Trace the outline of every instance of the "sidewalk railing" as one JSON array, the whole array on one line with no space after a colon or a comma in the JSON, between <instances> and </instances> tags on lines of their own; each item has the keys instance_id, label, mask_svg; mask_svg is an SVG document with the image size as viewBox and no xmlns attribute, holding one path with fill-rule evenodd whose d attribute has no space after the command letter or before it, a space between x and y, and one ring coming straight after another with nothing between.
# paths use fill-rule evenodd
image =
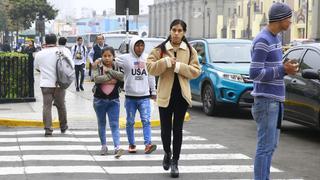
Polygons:
<instances>
[{"instance_id":1,"label":"sidewalk railing","mask_svg":"<svg viewBox=\"0 0 320 180\"><path fill-rule=\"evenodd\" d=\"M0 59L0 103L26 102L30 102L35 101L34 94L34 82L33 65L33 61L28 59L28 57L20 56L22 57L11 56L13 57L7 56L2 56Z\"/></svg>"}]
</instances>

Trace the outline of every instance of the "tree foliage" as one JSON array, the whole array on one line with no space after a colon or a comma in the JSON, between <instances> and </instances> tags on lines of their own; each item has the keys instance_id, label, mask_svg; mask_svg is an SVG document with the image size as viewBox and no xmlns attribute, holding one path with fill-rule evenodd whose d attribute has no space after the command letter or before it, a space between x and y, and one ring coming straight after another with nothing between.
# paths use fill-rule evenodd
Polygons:
<instances>
[{"instance_id":1,"label":"tree foliage","mask_svg":"<svg viewBox=\"0 0 320 180\"><path fill-rule=\"evenodd\" d=\"M29 1L23 0L0 0L0 6L5 8L0 8L0 24L2 24L2 23L7 26L5 27L0 26L0 30L4 30L6 27L7 29L16 31L30 28L31 26L37 19L42 20L48 21L49 20L53 20L56 16L58 12L58 10L54 9L53 6L48 3L47 0L27 0Z\"/></svg>"}]
</instances>

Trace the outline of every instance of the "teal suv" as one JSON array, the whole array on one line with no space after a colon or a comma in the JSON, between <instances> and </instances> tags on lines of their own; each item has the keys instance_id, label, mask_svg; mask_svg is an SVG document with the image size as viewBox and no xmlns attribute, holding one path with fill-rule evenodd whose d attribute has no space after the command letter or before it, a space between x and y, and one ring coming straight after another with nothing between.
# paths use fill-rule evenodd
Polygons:
<instances>
[{"instance_id":1,"label":"teal suv","mask_svg":"<svg viewBox=\"0 0 320 180\"><path fill-rule=\"evenodd\" d=\"M203 106L203 111L208 115L214 115L218 106L229 105L240 107L250 107L253 102L253 98L250 94L253 88L253 82L249 78L249 69L251 58L251 53L250 55L252 41L248 40L232 39L201 39L190 41L190 44L198 51L198 57L201 67L201 75L197 78L190 81L192 96L193 100L202 102Z\"/></svg>"}]
</instances>

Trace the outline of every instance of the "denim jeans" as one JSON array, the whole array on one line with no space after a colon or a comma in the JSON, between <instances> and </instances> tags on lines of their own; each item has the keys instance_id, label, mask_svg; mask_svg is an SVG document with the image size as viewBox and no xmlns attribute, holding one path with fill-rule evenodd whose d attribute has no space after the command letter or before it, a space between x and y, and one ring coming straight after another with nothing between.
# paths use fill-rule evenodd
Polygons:
<instances>
[{"instance_id":1,"label":"denim jeans","mask_svg":"<svg viewBox=\"0 0 320 180\"><path fill-rule=\"evenodd\" d=\"M106 115L108 114L109 125L112 133L113 142L116 149L119 147L120 143L119 121L120 106L120 102L118 98L110 100L108 99L97 98L95 97L93 102L93 106L96 113L98 124L98 131L101 144L102 145L106 145Z\"/></svg>"},{"instance_id":2,"label":"denim jeans","mask_svg":"<svg viewBox=\"0 0 320 180\"><path fill-rule=\"evenodd\" d=\"M277 129L278 120L282 120L283 112L283 103L270 98L260 97L254 97L254 103L252 107L252 113L253 117L257 124L257 141L256 154L254 164L254 180L269 180L270 171L272 156L278 143L279 137L280 129Z\"/></svg>"},{"instance_id":3,"label":"denim jeans","mask_svg":"<svg viewBox=\"0 0 320 180\"><path fill-rule=\"evenodd\" d=\"M151 144L151 125L150 127L151 112L150 99L148 98L139 99L126 97L125 102L125 106L127 115L126 120L127 120L126 125L126 127L127 137L130 145L135 145L134 128L136 111L138 110L140 114L140 118L143 126L144 144L146 145Z\"/></svg>"}]
</instances>

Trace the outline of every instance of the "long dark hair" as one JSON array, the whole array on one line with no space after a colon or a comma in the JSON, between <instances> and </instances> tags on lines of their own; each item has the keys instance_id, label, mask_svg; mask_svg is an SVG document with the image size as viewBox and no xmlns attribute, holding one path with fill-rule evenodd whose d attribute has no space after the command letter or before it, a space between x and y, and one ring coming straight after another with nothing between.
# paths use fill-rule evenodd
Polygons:
<instances>
[{"instance_id":1,"label":"long dark hair","mask_svg":"<svg viewBox=\"0 0 320 180\"><path fill-rule=\"evenodd\" d=\"M110 51L114 58L115 58L115 51L113 47L111 46L108 46L104 47L101 51L101 55L106 51Z\"/></svg>"},{"instance_id":2,"label":"long dark hair","mask_svg":"<svg viewBox=\"0 0 320 180\"><path fill-rule=\"evenodd\" d=\"M170 25L170 30L175 26L180 24L181 25L184 32L188 31L187 30L187 26L185 22L183 20L179 19L176 19L172 21ZM167 39L159 45L156 47L161 49L162 54L164 54L168 51L167 50L165 46L166 43L171 40L171 35L169 35ZM182 41L186 43L189 49L189 55L191 59L192 49L185 36L183 36L182 39Z\"/></svg>"},{"instance_id":3,"label":"long dark hair","mask_svg":"<svg viewBox=\"0 0 320 180\"><path fill-rule=\"evenodd\" d=\"M101 51L101 55L105 54L103 53L107 51L111 52L111 53L113 56L113 60L114 62L115 55L115 51L113 47L111 46L108 46L104 47ZM101 70L101 74L103 74L102 71L103 73L103 68L99 69ZM114 65L115 64L112 64L113 70L115 68ZM102 63L104 64L103 60Z\"/></svg>"}]
</instances>

